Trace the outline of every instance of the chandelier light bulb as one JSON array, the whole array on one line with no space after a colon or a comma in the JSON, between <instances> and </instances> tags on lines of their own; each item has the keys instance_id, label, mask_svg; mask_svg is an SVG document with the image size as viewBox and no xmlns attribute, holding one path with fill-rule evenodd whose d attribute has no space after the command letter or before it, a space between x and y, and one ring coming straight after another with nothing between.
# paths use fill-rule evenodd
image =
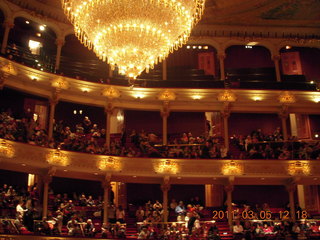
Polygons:
<instances>
[{"instance_id":1,"label":"chandelier light bulb","mask_svg":"<svg viewBox=\"0 0 320 240\"><path fill-rule=\"evenodd\" d=\"M170 52L176 50L186 42L194 25L199 21L203 13L205 0L137 0L133 1L125 0L89 0L85 1L73 0L61 0L64 11L67 16L74 26L75 34L84 46L93 51L100 59L109 63L113 69L117 66L120 73L134 79L145 70L147 71L166 58Z\"/></svg>"}]
</instances>

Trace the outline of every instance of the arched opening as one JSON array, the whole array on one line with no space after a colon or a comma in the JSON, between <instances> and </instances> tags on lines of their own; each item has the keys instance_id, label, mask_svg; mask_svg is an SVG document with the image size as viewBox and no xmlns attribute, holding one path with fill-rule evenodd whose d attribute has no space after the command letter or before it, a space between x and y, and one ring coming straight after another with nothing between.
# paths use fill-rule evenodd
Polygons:
<instances>
[{"instance_id":1,"label":"arched opening","mask_svg":"<svg viewBox=\"0 0 320 240\"><path fill-rule=\"evenodd\" d=\"M94 52L89 50L83 45L80 42L75 35L70 35L66 37L64 46L62 47L61 56L61 60L59 72L71 77L74 77L85 80L94 81L106 82L108 78L109 74L109 68L108 64L98 59Z\"/></svg>"},{"instance_id":2,"label":"arched opening","mask_svg":"<svg viewBox=\"0 0 320 240\"><path fill-rule=\"evenodd\" d=\"M53 72L54 68L53 68L55 59L56 47L55 43L56 37L54 31L47 26L22 17L17 17L14 22L14 27L9 34L8 45L7 49L6 54L8 58L26 65L39 69L39 70Z\"/></svg>"},{"instance_id":3,"label":"arched opening","mask_svg":"<svg viewBox=\"0 0 320 240\"><path fill-rule=\"evenodd\" d=\"M281 57L281 68L283 76L282 79L283 81L292 82L308 82L313 85L320 82L320 69L318 66L320 59L320 49L316 48L304 47L295 47L287 46L280 49Z\"/></svg>"},{"instance_id":4,"label":"arched opening","mask_svg":"<svg viewBox=\"0 0 320 240\"><path fill-rule=\"evenodd\" d=\"M0 44L2 44L2 42L4 34L4 29L3 25L5 20L5 17L3 12L0 8L0 27L1 25L0 30Z\"/></svg>"},{"instance_id":5,"label":"arched opening","mask_svg":"<svg viewBox=\"0 0 320 240\"><path fill-rule=\"evenodd\" d=\"M263 46L241 45L230 46L230 47L226 49L226 60L225 58L226 78L235 84L240 84L241 82L241 87L245 87L245 82L265 82L276 81L276 79L274 63L271 58L271 54L269 50Z\"/></svg>"}]
</instances>

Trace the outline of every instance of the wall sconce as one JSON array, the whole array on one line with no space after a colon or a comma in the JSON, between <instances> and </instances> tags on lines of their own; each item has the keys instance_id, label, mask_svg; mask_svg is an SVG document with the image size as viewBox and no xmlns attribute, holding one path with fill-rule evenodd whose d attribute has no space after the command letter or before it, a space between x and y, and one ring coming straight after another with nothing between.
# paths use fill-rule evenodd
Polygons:
<instances>
[{"instance_id":1,"label":"wall sconce","mask_svg":"<svg viewBox=\"0 0 320 240\"><path fill-rule=\"evenodd\" d=\"M283 92L279 97L279 102L283 104L291 104L296 102L295 96L287 91Z\"/></svg>"},{"instance_id":2,"label":"wall sconce","mask_svg":"<svg viewBox=\"0 0 320 240\"><path fill-rule=\"evenodd\" d=\"M176 94L173 92L167 89L160 93L158 99L166 102L175 100L176 98Z\"/></svg>"},{"instance_id":3,"label":"wall sconce","mask_svg":"<svg viewBox=\"0 0 320 240\"><path fill-rule=\"evenodd\" d=\"M60 151L59 147L58 149L49 152L46 157L47 162L52 165L64 166L68 166L69 164L69 157L67 155Z\"/></svg>"},{"instance_id":4,"label":"wall sconce","mask_svg":"<svg viewBox=\"0 0 320 240\"><path fill-rule=\"evenodd\" d=\"M98 162L98 167L100 170L109 171L121 171L122 169L122 164L120 160L113 157L102 157Z\"/></svg>"},{"instance_id":5,"label":"wall sconce","mask_svg":"<svg viewBox=\"0 0 320 240\"><path fill-rule=\"evenodd\" d=\"M243 168L243 164L237 163L234 161L232 160L228 163L223 164L222 168L221 169L223 175L243 175L244 170Z\"/></svg>"},{"instance_id":6,"label":"wall sconce","mask_svg":"<svg viewBox=\"0 0 320 240\"><path fill-rule=\"evenodd\" d=\"M63 78L61 77L59 77L55 79L52 82L52 86L56 88L61 90L61 89L65 90L69 88L69 82Z\"/></svg>"},{"instance_id":7,"label":"wall sconce","mask_svg":"<svg viewBox=\"0 0 320 240\"><path fill-rule=\"evenodd\" d=\"M289 175L293 176L296 175L310 175L311 171L311 170L310 166L308 162L296 161L294 163L290 163L288 167L288 171Z\"/></svg>"},{"instance_id":8,"label":"wall sconce","mask_svg":"<svg viewBox=\"0 0 320 240\"><path fill-rule=\"evenodd\" d=\"M1 139L0 142L0 156L8 158L10 158L14 157L15 151L15 150L12 145L6 142L6 140Z\"/></svg>"},{"instance_id":9,"label":"wall sconce","mask_svg":"<svg viewBox=\"0 0 320 240\"><path fill-rule=\"evenodd\" d=\"M160 161L160 162L155 164L154 168L156 173L158 173L177 174L180 170L180 165L177 163L171 160L163 160L165 161Z\"/></svg>"},{"instance_id":10,"label":"wall sconce","mask_svg":"<svg viewBox=\"0 0 320 240\"><path fill-rule=\"evenodd\" d=\"M235 102L236 100L236 95L232 92L230 90L226 90L222 92L223 93L218 94L218 101L223 102Z\"/></svg>"},{"instance_id":11,"label":"wall sconce","mask_svg":"<svg viewBox=\"0 0 320 240\"><path fill-rule=\"evenodd\" d=\"M121 97L120 96L120 91L114 87L110 86L111 87L108 87L102 90L102 95L110 99L117 98Z\"/></svg>"}]
</instances>

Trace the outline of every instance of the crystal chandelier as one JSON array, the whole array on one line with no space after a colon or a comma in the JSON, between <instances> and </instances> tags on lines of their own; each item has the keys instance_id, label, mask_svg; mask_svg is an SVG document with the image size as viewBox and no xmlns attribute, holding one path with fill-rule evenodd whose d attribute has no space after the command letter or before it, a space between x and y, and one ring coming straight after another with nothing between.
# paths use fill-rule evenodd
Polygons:
<instances>
[{"instance_id":1,"label":"crystal chandelier","mask_svg":"<svg viewBox=\"0 0 320 240\"><path fill-rule=\"evenodd\" d=\"M15 151L12 145L7 143L6 140L4 140L0 139L0 156L6 157L8 158L12 158L14 155Z\"/></svg>"},{"instance_id":2,"label":"crystal chandelier","mask_svg":"<svg viewBox=\"0 0 320 240\"><path fill-rule=\"evenodd\" d=\"M190 34L192 27L200 20L204 8L205 0L86 0L82 1L78 0L61 0L64 11L68 18L74 26L75 34L78 38L89 50L93 50L100 59L109 63L114 70L116 64L120 73L134 79L144 70L148 70L158 63L166 58L170 52L176 50L186 42Z\"/></svg>"}]
</instances>

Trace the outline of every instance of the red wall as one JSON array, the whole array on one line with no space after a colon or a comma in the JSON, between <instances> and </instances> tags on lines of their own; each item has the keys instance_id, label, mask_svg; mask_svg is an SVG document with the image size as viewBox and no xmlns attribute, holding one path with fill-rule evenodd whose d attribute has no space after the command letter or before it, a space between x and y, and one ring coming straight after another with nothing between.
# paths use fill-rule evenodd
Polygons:
<instances>
[{"instance_id":1,"label":"red wall","mask_svg":"<svg viewBox=\"0 0 320 240\"><path fill-rule=\"evenodd\" d=\"M82 123L85 116L88 116L92 123L93 124L98 124L98 128L103 129L101 128L105 128L106 117L104 113L104 109L101 107L88 106L65 102L59 102L56 107L55 116L56 121L63 120L65 124L65 126L70 126L72 131L76 130L75 129L75 125L79 123ZM81 114L74 115L73 111L77 109L77 113L79 110L83 110L82 116Z\"/></svg>"},{"instance_id":2,"label":"red wall","mask_svg":"<svg viewBox=\"0 0 320 240\"><path fill-rule=\"evenodd\" d=\"M280 119L277 114L268 114L240 113L233 113L230 115L229 122L229 136L234 135L232 134L241 135L246 135L251 134L252 131L260 128L264 134L270 134L274 132L274 131L277 127L281 127L281 123Z\"/></svg>"},{"instance_id":3,"label":"red wall","mask_svg":"<svg viewBox=\"0 0 320 240\"><path fill-rule=\"evenodd\" d=\"M19 172L4 170L1 169L0 172L0 188L4 187L3 186L3 184L7 184L9 186L13 186L13 188L17 190L17 188L19 189L23 188L26 190L27 190L28 180L28 175L27 173Z\"/></svg>"},{"instance_id":4,"label":"red wall","mask_svg":"<svg viewBox=\"0 0 320 240\"><path fill-rule=\"evenodd\" d=\"M162 202L162 191L159 184L145 184L127 183L127 198L128 204L143 205L150 199L153 203L156 199ZM173 198L178 201L182 200L185 203L189 203L190 199L198 195L200 199L204 204L205 198L205 190L204 185L171 185L170 191L168 193L168 202L170 203Z\"/></svg>"},{"instance_id":5,"label":"red wall","mask_svg":"<svg viewBox=\"0 0 320 240\"><path fill-rule=\"evenodd\" d=\"M253 46L253 48L252 49L248 49L243 46L230 46L226 51L225 68L265 68L274 67L274 62L272 61L270 51L264 47L258 46Z\"/></svg>"},{"instance_id":6,"label":"red wall","mask_svg":"<svg viewBox=\"0 0 320 240\"><path fill-rule=\"evenodd\" d=\"M181 133L186 132L190 132L195 136L199 136L204 134L205 130L205 113L201 112L172 112L169 117L168 120L168 133L171 134Z\"/></svg>"},{"instance_id":7,"label":"red wall","mask_svg":"<svg viewBox=\"0 0 320 240\"><path fill-rule=\"evenodd\" d=\"M56 194L60 194L67 193L70 199L75 192L78 196L83 193L87 196L92 195L95 199L99 196L103 196L103 190L101 184L101 182L97 181L93 181L77 179L55 177L54 176L52 182L50 185L55 195Z\"/></svg>"},{"instance_id":8,"label":"red wall","mask_svg":"<svg viewBox=\"0 0 320 240\"><path fill-rule=\"evenodd\" d=\"M240 202L252 204L257 204L256 203L260 205L264 203L268 203L270 207L285 207L289 200L288 193L286 190L285 186L277 186L261 185L251 186L247 185L239 186L239 185L234 187L232 198L234 203Z\"/></svg>"},{"instance_id":9,"label":"red wall","mask_svg":"<svg viewBox=\"0 0 320 240\"><path fill-rule=\"evenodd\" d=\"M204 133L205 121L205 114L202 112L171 112L168 121L168 134L174 134L186 132L191 132L194 136L198 136ZM158 111L141 111L125 110L125 125L129 134L133 128L134 129L139 132L143 129L147 132L154 132L155 134L162 135L162 119Z\"/></svg>"},{"instance_id":10,"label":"red wall","mask_svg":"<svg viewBox=\"0 0 320 240\"><path fill-rule=\"evenodd\" d=\"M303 75L305 75L306 79L309 81L314 80L319 81L320 79L320 70L319 66L320 58L320 50L316 48L300 48L296 47L298 48L293 48L289 50L283 49L282 48L281 52L291 52L291 51L295 52L299 52L300 56L302 71Z\"/></svg>"},{"instance_id":11,"label":"red wall","mask_svg":"<svg viewBox=\"0 0 320 240\"><path fill-rule=\"evenodd\" d=\"M310 128L312 136L313 138L315 133L316 133L320 134L320 115L309 115Z\"/></svg>"}]
</instances>

